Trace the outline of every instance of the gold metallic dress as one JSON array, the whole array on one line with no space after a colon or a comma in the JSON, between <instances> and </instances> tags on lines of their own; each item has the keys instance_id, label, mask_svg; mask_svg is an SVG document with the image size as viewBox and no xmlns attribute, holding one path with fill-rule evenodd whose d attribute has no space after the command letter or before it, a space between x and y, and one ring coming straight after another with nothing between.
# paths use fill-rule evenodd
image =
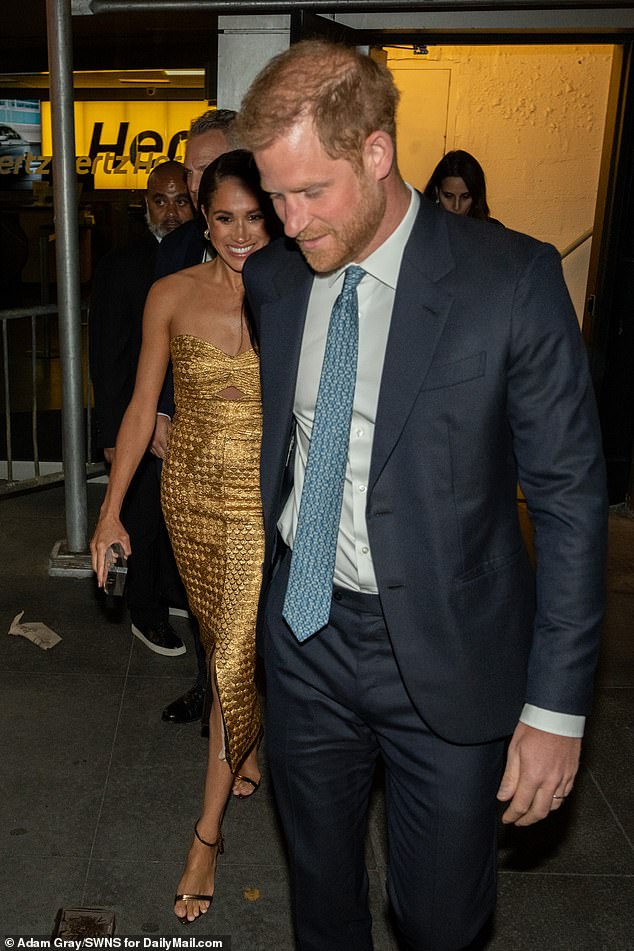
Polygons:
<instances>
[{"instance_id":1,"label":"gold metallic dress","mask_svg":"<svg viewBox=\"0 0 634 951\"><path fill-rule=\"evenodd\" d=\"M259 484L259 459L261 428L259 361L253 350L232 356L196 336L181 334L171 340L176 409L162 476L162 505L177 564L188 595L189 604L199 622L201 640L216 679L225 730L225 756L234 772L259 737L261 729L260 709L254 682L255 658L255 625L263 555L263 528ZM240 391L241 399L228 399L219 395L231 386Z\"/></svg>"}]
</instances>

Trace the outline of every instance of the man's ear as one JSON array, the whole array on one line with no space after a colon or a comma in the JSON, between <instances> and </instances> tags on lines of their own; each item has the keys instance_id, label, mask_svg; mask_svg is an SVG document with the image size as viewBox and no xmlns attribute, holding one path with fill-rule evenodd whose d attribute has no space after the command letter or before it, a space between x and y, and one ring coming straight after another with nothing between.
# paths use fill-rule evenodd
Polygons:
<instances>
[{"instance_id":1,"label":"man's ear","mask_svg":"<svg viewBox=\"0 0 634 951\"><path fill-rule=\"evenodd\" d=\"M365 141L363 149L363 161L366 168L377 181L385 179L393 166L395 153L393 140L389 134L381 130L376 130L368 135Z\"/></svg>"}]
</instances>

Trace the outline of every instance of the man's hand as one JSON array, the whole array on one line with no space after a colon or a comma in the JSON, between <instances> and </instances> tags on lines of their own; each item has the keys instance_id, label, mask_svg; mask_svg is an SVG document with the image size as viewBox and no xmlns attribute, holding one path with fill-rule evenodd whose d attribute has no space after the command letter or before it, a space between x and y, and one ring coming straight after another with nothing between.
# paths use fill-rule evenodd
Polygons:
<instances>
[{"instance_id":1,"label":"man's hand","mask_svg":"<svg viewBox=\"0 0 634 951\"><path fill-rule=\"evenodd\" d=\"M500 801L511 802L501 818L504 823L525 826L532 824L544 818L559 807L572 789L579 763L581 740L543 731L519 722L516 728L509 746L506 767L497 796Z\"/></svg>"},{"instance_id":2,"label":"man's hand","mask_svg":"<svg viewBox=\"0 0 634 951\"><path fill-rule=\"evenodd\" d=\"M161 459L164 459L167 447L168 438L171 425L171 420L166 416L157 414L154 432L150 446L151 453Z\"/></svg>"},{"instance_id":3,"label":"man's hand","mask_svg":"<svg viewBox=\"0 0 634 951\"><path fill-rule=\"evenodd\" d=\"M115 447L109 447L103 449L104 458L107 464L112 465L114 461L115 453Z\"/></svg>"}]
</instances>

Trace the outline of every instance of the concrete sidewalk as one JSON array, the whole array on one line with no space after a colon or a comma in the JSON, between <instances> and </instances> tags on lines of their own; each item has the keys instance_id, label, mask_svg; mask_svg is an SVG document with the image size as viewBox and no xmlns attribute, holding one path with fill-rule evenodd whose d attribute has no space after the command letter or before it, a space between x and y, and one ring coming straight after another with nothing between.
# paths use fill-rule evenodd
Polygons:
<instances>
[{"instance_id":1,"label":"concrete sidewalk","mask_svg":"<svg viewBox=\"0 0 634 951\"><path fill-rule=\"evenodd\" d=\"M172 899L199 810L205 766L205 744L195 724L181 727L161 722L161 709L194 682L194 651L172 659L153 654L132 636L126 621L108 619L92 580L50 579L47 575L48 556L55 541L65 535L62 488L0 501L0 692L2 708L0 748L0 935L50 936L59 907L100 906L115 910L117 936L178 937L232 935L232 951L290 951L294 949L286 862L265 766L263 786L253 799L230 802L223 828L226 852L219 861L215 902L206 919L185 931L172 916ZM594 715L591 720L581 772L571 801L548 821L528 830L503 830L500 842L500 900L492 951L632 951L634 939L634 520L611 518L610 602ZM379 783L371 808L367 849L376 951L394 951L397 947L385 914L385 836ZM23 609L25 621L43 621L63 637L62 643L44 652L23 638L6 636L12 618ZM94 524L103 486L89 486L90 525ZM190 648L187 621L175 618L174 625Z\"/></svg>"}]
</instances>

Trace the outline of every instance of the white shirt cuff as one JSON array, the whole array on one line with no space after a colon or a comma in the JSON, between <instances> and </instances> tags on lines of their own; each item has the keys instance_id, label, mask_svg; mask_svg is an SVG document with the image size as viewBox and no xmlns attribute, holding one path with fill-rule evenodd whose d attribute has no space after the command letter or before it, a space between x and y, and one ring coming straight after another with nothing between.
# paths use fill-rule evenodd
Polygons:
<instances>
[{"instance_id":1,"label":"white shirt cuff","mask_svg":"<svg viewBox=\"0 0 634 951\"><path fill-rule=\"evenodd\" d=\"M583 738L586 717L578 715L571 715L548 710L529 704L525 704L520 717L520 721L534 728L554 734L576 738Z\"/></svg>"}]
</instances>

